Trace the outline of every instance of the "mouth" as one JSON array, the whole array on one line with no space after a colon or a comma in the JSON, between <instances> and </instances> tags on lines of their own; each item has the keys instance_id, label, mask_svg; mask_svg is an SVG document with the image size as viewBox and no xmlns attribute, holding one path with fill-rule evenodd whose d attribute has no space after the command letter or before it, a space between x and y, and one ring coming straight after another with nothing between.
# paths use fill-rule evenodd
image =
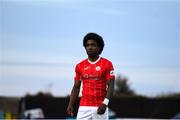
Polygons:
<instances>
[{"instance_id":1,"label":"mouth","mask_svg":"<svg viewBox=\"0 0 180 120\"><path fill-rule=\"evenodd\" d=\"M95 52L93 51L87 51L87 53L91 53L91 54Z\"/></svg>"},{"instance_id":2,"label":"mouth","mask_svg":"<svg viewBox=\"0 0 180 120\"><path fill-rule=\"evenodd\" d=\"M97 53L93 51L87 51L88 56L92 57L97 55Z\"/></svg>"}]
</instances>

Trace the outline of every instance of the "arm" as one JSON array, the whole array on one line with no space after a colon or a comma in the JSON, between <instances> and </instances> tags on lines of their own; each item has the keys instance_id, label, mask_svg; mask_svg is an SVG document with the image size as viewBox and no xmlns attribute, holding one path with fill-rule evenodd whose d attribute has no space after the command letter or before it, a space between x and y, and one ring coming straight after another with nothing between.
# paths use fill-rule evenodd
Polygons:
<instances>
[{"instance_id":1,"label":"arm","mask_svg":"<svg viewBox=\"0 0 180 120\"><path fill-rule=\"evenodd\" d=\"M71 116L75 115L73 113L74 109L75 101L76 103L79 94L81 83L81 81L79 80L75 80L74 85L72 89L69 103L67 110L67 114L71 115Z\"/></svg>"},{"instance_id":2,"label":"arm","mask_svg":"<svg viewBox=\"0 0 180 120\"><path fill-rule=\"evenodd\" d=\"M106 98L111 99L113 95L114 89L114 80L107 80L107 87L108 85L107 91Z\"/></svg>"},{"instance_id":3,"label":"arm","mask_svg":"<svg viewBox=\"0 0 180 120\"><path fill-rule=\"evenodd\" d=\"M107 80L107 84L106 82L107 86L107 91L106 98L110 100L112 98L114 89L114 79L112 80ZM100 114L104 114L106 109L107 105L106 106L103 102L100 107L99 105L99 107L97 113Z\"/></svg>"}]
</instances>

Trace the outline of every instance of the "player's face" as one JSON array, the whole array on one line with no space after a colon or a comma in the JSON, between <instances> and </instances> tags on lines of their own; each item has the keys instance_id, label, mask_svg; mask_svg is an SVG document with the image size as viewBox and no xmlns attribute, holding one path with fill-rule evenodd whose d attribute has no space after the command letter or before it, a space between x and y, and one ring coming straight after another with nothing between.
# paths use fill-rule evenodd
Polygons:
<instances>
[{"instance_id":1,"label":"player's face","mask_svg":"<svg viewBox=\"0 0 180 120\"><path fill-rule=\"evenodd\" d=\"M91 40L91 39L87 41L86 45L85 49L86 47L86 51L89 57L95 57L99 55L99 53L100 47L98 45L95 40Z\"/></svg>"}]
</instances>

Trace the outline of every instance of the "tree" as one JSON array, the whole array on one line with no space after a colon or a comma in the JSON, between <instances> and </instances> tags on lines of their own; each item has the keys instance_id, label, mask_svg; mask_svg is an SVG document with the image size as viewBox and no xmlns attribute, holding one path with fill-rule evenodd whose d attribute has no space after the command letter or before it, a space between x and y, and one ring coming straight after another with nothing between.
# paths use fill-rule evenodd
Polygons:
<instances>
[{"instance_id":1,"label":"tree","mask_svg":"<svg viewBox=\"0 0 180 120\"><path fill-rule=\"evenodd\" d=\"M115 96L130 95L135 95L135 92L131 89L129 84L128 83L128 79L126 77L122 77L122 75L118 74L115 81L115 89L114 94Z\"/></svg>"},{"instance_id":2,"label":"tree","mask_svg":"<svg viewBox=\"0 0 180 120\"><path fill-rule=\"evenodd\" d=\"M38 93L34 95L30 95L29 93L24 96L26 97L30 97L43 98L48 98L46 97L50 98L54 96L50 93L46 93L39 91Z\"/></svg>"}]
</instances>

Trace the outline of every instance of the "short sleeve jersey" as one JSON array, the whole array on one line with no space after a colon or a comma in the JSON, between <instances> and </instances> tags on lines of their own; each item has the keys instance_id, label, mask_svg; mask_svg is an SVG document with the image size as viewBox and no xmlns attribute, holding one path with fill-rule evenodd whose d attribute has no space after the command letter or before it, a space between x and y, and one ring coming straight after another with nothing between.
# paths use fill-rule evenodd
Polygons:
<instances>
[{"instance_id":1,"label":"short sleeve jersey","mask_svg":"<svg viewBox=\"0 0 180 120\"><path fill-rule=\"evenodd\" d=\"M97 106L101 105L103 101L106 96L106 88L107 88L106 84L106 80L114 80L115 78L114 73L114 69L112 63L108 60L102 57L100 57L94 62L92 62L87 59L83 60L83 61L76 65L75 71L76 75L75 76L75 80L81 80L83 84L82 87L82 95L80 103L80 106Z\"/></svg>"}]
</instances>

